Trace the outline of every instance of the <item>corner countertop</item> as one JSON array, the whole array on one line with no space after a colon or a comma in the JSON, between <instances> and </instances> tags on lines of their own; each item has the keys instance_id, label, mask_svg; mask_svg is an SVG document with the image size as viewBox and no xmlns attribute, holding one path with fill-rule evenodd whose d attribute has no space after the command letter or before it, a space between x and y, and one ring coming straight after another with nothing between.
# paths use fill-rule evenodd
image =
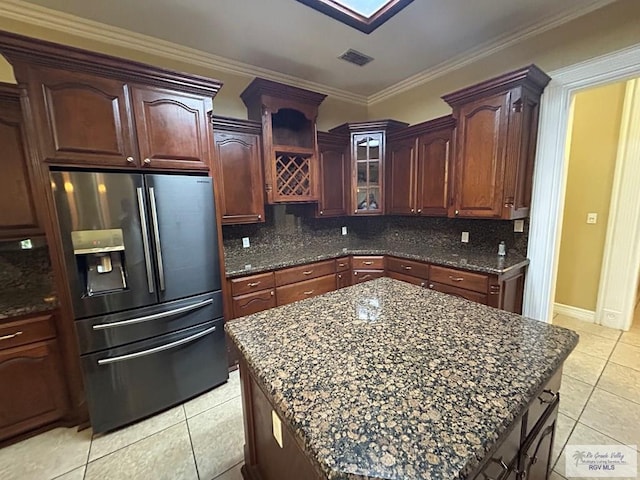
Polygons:
<instances>
[{"instance_id":1,"label":"corner countertop","mask_svg":"<svg viewBox=\"0 0 640 480\"><path fill-rule=\"evenodd\" d=\"M11 289L6 291L0 292L0 321L19 316L55 310L58 306L58 300L56 294L51 292L49 288L43 290L35 289L29 289L25 290L19 289Z\"/></svg>"},{"instance_id":2,"label":"corner countertop","mask_svg":"<svg viewBox=\"0 0 640 480\"><path fill-rule=\"evenodd\" d=\"M303 249L251 247L247 249L226 252L225 265L227 278L232 278L329 259L350 255L388 255L490 274L502 274L512 269L528 265L529 261L526 257L511 251L504 257L499 257L495 251L490 252L472 248L458 248L436 247L404 241L352 240L345 243L307 246Z\"/></svg>"},{"instance_id":3,"label":"corner countertop","mask_svg":"<svg viewBox=\"0 0 640 480\"><path fill-rule=\"evenodd\" d=\"M390 479L467 478L505 434L546 382L550 379L579 341L575 332L392 279L382 278L249 316L226 324L226 329L246 361L250 371L280 415L292 429L299 445L328 479Z\"/></svg>"}]
</instances>

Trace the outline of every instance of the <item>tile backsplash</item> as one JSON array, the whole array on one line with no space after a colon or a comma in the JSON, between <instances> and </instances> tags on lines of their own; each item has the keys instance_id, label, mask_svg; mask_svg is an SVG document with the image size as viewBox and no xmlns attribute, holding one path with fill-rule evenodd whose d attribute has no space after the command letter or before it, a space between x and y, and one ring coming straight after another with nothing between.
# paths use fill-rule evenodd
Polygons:
<instances>
[{"instance_id":1,"label":"tile backsplash","mask_svg":"<svg viewBox=\"0 0 640 480\"><path fill-rule=\"evenodd\" d=\"M295 249L310 246L344 241L345 237L341 236L341 227L346 225L349 238L356 238L360 240L390 240L395 239L407 242L428 243L432 246L438 246L456 249L475 249L483 251L497 251L499 241L505 241L507 249L526 256L528 237L528 221L525 221L524 233L513 233L513 221L422 217L385 216L325 218L312 218L314 206L310 205L278 205L266 207L265 224L231 225L223 226L223 237L225 252L242 250L242 237L249 237L253 250L281 248ZM461 243L461 235L463 231L469 232L469 244Z\"/></svg>"}]
</instances>

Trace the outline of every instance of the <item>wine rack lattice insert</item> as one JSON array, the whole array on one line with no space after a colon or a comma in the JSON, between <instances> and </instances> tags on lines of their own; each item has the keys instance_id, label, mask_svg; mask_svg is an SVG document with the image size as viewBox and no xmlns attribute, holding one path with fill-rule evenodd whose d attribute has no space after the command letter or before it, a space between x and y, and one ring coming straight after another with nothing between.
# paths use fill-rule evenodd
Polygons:
<instances>
[{"instance_id":1,"label":"wine rack lattice insert","mask_svg":"<svg viewBox=\"0 0 640 480\"><path fill-rule=\"evenodd\" d=\"M301 154L293 154L277 152L275 165L277 194L281 196L311 196L311 180L310 176L312 156Z\"/></svg>"}]
</instances>

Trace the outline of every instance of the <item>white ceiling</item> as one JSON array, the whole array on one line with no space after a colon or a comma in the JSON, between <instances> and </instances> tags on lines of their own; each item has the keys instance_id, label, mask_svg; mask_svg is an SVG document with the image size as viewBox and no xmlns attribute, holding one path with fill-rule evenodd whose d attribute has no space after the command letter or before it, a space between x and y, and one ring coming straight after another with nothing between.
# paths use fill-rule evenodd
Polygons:
<instances>
[{"instance_id":1,"label":"white ceiling","mask_svg":"<svg viewBox=\"0 0 640 480\"><path fill-rule=\"evenodd\" d=\"M416 0L368 36L294 0L29 0L27 2L161 39L240 62L366 97L380 92L412 76L438 69L454 59L498 45L543 27L562 23L614 0ZM350 47L376 58L364 68L349 64L336 58Z\"/></svg>"}]
</instances>

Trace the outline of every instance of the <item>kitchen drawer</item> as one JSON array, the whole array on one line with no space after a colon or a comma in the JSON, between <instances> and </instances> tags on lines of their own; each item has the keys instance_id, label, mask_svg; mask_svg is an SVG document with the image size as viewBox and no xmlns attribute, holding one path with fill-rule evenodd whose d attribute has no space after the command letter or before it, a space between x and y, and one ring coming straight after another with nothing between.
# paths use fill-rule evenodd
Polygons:
<instances>
[{"instance_id":1,"label":"kitchen drawer","mask_svg":"<svg viewBox=\"0 0 640 480\"><path fill-rule=\"evenodd\" d=\"M487 304L487 295L457 287L438 283L434 282L429 282L428 287L433 290L464 298L471 301L482 304Z\"/></svg>"},{"instance_id":2,"label":"kitchen drawer","mask_svg":"<svg viewBox=\"0 0 640 480\"><path fill-rule=\"evenodd\" d=\"M482 293L486 295L488 286L488 276L483 274L474 273L466 271L432 265L430 266L429 279L430 281L453 286Z\"/></svg>"},{"instance_id":3,"label":"kitchen drawer","mask_svg":"<svg viewBox=\"0 0 640 480\"><path fill-rule=\"evenodd\" d=\"M336 259L336 272L341 272L346 271L351 269L351 261L350 257L344 257Z\"/></svg>"},{"instance_id":4,"label":"kitchen drawer","mask_svg":"<svg viewBox=\"0 0 640 480\"><path fill-rule=\"evenodd\" d=\"M4 349L14 347L48 339L55 338L56 332L54 323L53 314L45 314L24 318L6 323L0 324L0 349Z\"/></svg>"},{"instance_id":5,"label":"kitchen drawer","mask_svg":"<svg viewBox=\"0 0 640 480\"><path fill-rule=\"evenodd\" d=\"M522 423L519 419L514 422L515 426L513 429L481 468L480 473L473 478L476 480L485 480L489 479L502 480L510 480L517 477L514 473L518 466L518 454L520 447L521 427Z\"/></svg>"},{"instance_id":6,"label":"kitchen drawer","mask_svg":"<svg viewBox=\"0 0 640 480\"><path fill-rule=\"evenodd\" d=\"M321 277L300 282L293 284L282 286L276 288L277 304L282 305L288 304L296 301L315 296L332 291L336 290L336 274L329 274Z\"/></svg>"},{"instance_id":7,"label":"kitchen drawer","mask_svg":"<svg viewBox=\"0 0 640 480\"><path fill-rule=\"evenodd\" d=\"M424 279L428 279L429 271L429 265L426 263L402 259L394 257L387 257L387 270L396 272Z\"/></svg>"},{"instance_id":8,"label":"kitchen drawer","mask_svg":"<svg viewBox=\"0 0 640 480\"><path fill-rule=\"evenodd\" d=\"M275 272L275 281L277 287L303 281L335 273L335 260L329 260L280 270Z\"/></svg>"},{"instance_id":9,"label":"kitchen drawer","mask_svg":"<svg viewBox=\"0 0 640 480\"><path fill-rule=\"evenodd\" d=\"M233 297L232 302L233 318L237 318L259 312L267 309L274 308L276 305L275 289L270 289Z\"/></svg>"},{"instance_id":10,"label":"kitchen drawer","mask_svg":"<svg viewBox=\"0 0 640 480\"><path fill-rule=\"evenodd\" d=\"M395 271L388 271L387 276L391 278L413 284L419 286L424 287L428 284L427 280L416 277L402 273L399 273Z\"/></svg>"},{"instance_id":11,"label":"kitchen drawer","mask_svg":"<svg viewBox=\"0 0 640 480\"><path fill-rule=\"evenodd\" d=\"M533 401L530 405L527 415L526 426L526 435L529 435L531 431L535 428L536 424L545 417L546 412L552 408L557 397L558 397L562 378L562 369L559 369L554 375L548 383L544 386L542 391Z\"/></svg>"},{"instance_id":12,"label":"kitchen drawer","mask_svg":"<svg viewBox=\"0 0 640 480\"><path fill-rule=\"evenodd\" d=\"M352 268L355 270L361 269L372 270L384 270L384 256L353 256L352 259Z\"/></svg>"},{"instance_id":13,"label":"kitchen drawer","mask_svg":"<svg viewBox=\"0 0 640 480\"><path fill-rule=\"evenodd\" d=\"M268 272L244 277L231 279L231 285L232 295L237 296L251 292L274 288L275 285L273 272Z\"/></svg>"},{"instance_id":14,"label":"kitchen drawer","mask_svg":"<svg viewBox=\"0 0 640 480\"><path fill-rule=\"evenodd\" d=\"M352 277L352 284L357 284L372 280L386 276L384 270L354 270Z\"/></svg>"}]
</instances>

